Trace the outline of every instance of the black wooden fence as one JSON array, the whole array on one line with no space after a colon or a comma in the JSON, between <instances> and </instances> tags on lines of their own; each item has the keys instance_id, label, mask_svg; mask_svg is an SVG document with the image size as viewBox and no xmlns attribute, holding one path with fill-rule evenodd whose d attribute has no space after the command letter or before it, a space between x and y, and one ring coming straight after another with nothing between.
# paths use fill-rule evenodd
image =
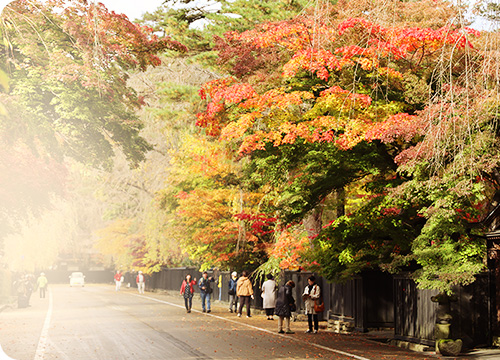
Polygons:
<instances>
[{"instance_id":1,"label":"black wooden fence","mask_svg":"<svg viewBox=\"0 0 500 360\"><path fill-rule=\"evenodd\" d=\"M451 330L451 336L454 338L460 338L464 341L465 345L482 346L489 346L492 342L493 331L491 319L491 315L494 311L492 307L492 302L489 296L489 290L492 285L489 275L485 273L477 276L475 282L467 286L455 289L455 292L458 297L458 301L451 306L452 314L453 318Z\"/></svg>"}]
</instances>

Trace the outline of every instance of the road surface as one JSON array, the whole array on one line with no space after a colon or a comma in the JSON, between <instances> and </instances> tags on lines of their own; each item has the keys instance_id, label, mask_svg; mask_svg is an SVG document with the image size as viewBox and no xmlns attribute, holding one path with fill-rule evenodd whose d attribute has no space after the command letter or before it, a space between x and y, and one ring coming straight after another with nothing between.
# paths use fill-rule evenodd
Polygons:
<instances>
[{"instance_id":1,"label":"road surface","mask_svg":"<svg viewBox=\"0 0 500 360\"><path fill-rule=\"evenodd\" d=\"M60 285L52 285L47 298L41 300L36 293L32 295L31 307L23 309L8 309L0 313L0 344L7 355L16 360L87 360L96 359L111 360L137 359L141 360L170 359L306 359L310 358L371 360L386 359L425 359L433 356L414 353L367 341L358 337L349 337L323 332L316 335L304 333L305 323L292 323L292 330L298 331L292 335L281 335L276 332L277 321L264 321L265 316L256 315L251 318L238 318L221 306L214 306L212 314L206 314L194 309L199 308L199 297L195 294L192 313L187 314L182 304L183 298L149 293L141 296L131 289L115 292L112 285L87 285L83 289Z\"/></svg>"}]
</instances>

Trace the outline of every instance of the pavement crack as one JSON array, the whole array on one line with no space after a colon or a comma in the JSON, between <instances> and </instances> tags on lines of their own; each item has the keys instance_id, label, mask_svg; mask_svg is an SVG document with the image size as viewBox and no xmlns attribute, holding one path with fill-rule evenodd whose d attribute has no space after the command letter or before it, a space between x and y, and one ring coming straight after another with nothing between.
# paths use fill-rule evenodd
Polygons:
<instances>
[{"instance_id":1,"label":"pavement crack","mask_svg":"<svg viewBox=\"0 0 500 360\"><path fill-rule=\"evenodd\" d=\"M169 343L191 356L195 359L200 360L208 360L213 359L213 358L191 347L191 346L179 339L166 332L155 329L157 332L161 334L163 338L169 342Z\"/></svg>"}]
</instances>

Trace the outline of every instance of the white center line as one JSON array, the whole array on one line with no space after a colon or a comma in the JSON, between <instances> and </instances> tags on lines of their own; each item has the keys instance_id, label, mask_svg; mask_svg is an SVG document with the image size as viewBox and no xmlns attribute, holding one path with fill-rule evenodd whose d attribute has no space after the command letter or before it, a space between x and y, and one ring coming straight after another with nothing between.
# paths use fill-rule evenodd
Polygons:
<instances>
[{"instance_id":1,"label":"white center line","mask_svg":"<svg viewBox=\"0 0 500 360\"><path fill-rule=\"evenodd\" d=\"M48 331L50 324L52 313L53 306L52 293L49 287L48 292L49 305L40 337L35 355L34 360L43 360L47 345L48 339Z\"/></svg>"},{"instance_id":2,"label":"white center line","mask_svg":"<svg viewBox=\"0 0 500 360\"><path fill-rule=\"evenodd\" d=\"M291 336L281 334L265 329L261 328L238 321L222 317L216 315L210 314L205 313L206 316L211 316L215 318L234 323L251 328L264 332L277 336L280 336L285 338L292 339L296 342L300 342L323 350L331 352L358 360L371 360L371 359L360 356L325 346L302 340L296 338ZM129 294L131 295L139 297L166 304L171 306L180 308L184 308L184 306L176 304L161 300L155 298L142 295L134 294ZM197 310L193 310L191 311L201 313L201 311Z\"/></svg>"}]
</instances>

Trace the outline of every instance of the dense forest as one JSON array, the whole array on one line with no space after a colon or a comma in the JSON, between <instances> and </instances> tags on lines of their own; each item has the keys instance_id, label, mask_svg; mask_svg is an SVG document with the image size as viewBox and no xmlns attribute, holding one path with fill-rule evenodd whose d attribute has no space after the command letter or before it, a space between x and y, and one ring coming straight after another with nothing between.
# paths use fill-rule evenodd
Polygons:
<instances>
[{"instance_id":1,"label":"dense forest","mask_svg":"<svg viewBox=\"0 0 500 360\"><path fill-rule=\"evenodd\" d=\"M134 24L124 15L108 11L104 5L80 0L17 1L3 9L1 29L3 40L0 67L0 240L3 254L10 257L14 268L25 271L50 266L61 253L84 253L91 245L94 256L107 266L150 273L165 267L193 265L201 269L244 270L277 273L285 269L314 271L332 280L346 279L365 270L410 271L420 287L448 291L456 284L469 284L485 267L487 225L482 221L500 200L499 33L495 28L480 31L470 27L471 10L443 0L400 1L328 0L247 0L219 1L219 8L201 7L196 1L166 1ZM496 24L500 8L484 0L471 13Z\"/></svg>"}]
</instances>

